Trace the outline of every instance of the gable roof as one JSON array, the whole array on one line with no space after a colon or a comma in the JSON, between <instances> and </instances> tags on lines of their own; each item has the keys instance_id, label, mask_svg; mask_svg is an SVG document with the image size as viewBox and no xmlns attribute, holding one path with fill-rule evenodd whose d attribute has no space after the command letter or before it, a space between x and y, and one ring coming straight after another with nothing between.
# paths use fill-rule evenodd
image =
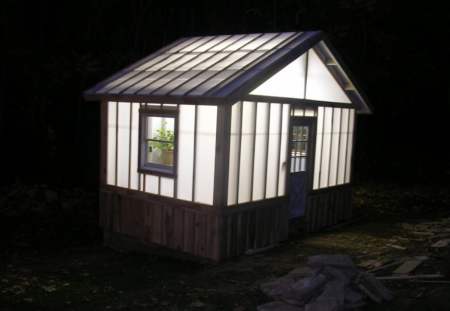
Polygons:
<instances>
[{"instance_id":1,"label":"gable roof","mask_svg":"<svg viewBox=\"0 0 450 311\"><path fill-rule=\"evenodd\" d=\"M248 94L254 88L312 47L317 46L318 54L327 65L334 66L331 60L340 65L329 70L347 93L359 93L349 97L361 113L371 112L366 101L350 80L331 51L323 40L327 40L321 31L308 31L301 32L267 33L251 34L210 36L182 38L129 66L84 92L86 100L142 101L150 102L203 103L233 102Z\"/></svg>"}]
</instances>

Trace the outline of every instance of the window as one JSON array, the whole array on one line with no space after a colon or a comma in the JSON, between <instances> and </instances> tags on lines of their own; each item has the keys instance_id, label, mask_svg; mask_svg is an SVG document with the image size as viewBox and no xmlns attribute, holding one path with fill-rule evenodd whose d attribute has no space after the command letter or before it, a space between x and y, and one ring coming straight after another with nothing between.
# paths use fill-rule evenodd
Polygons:
<instances>
[{"instance_id":1,"label":"window","mask_svg":"<svg viewBox=\"0 0 450 311\"><path fill-rule=\"evenodd\" d=\"M177 118L177 113L176 109L146 108L140 110L140 148L139 171L158 175L169 176L175 176L177 139L176 140Z\"/></svg>"},{"instance_id":2,"label":"window","mask_svg":"<svg viewBox=\"0 0 450 311\"><path fill-rule=\"evenodd\" d=\"M292 127L291 148L291 173L302 172L306 171L306 165L308 153L308 148L309 126L299 126L295 125Z\"/></svg>"}]
</instances>

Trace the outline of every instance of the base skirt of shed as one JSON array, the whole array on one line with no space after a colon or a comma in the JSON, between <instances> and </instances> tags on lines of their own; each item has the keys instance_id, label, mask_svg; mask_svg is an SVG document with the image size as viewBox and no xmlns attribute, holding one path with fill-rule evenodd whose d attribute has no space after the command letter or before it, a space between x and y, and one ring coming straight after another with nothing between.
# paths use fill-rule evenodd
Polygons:
<instances>
[{"instance_id":1,"label":"base skirt of shed","mask_svg":"<svg viewBox=\"0 0 450 311\"><path fill-rule=\"evenodd\" d=\"M105 245L118 249L142 251L146 248L153 249L158 245L185 255L206 258L216 261L240 255L248 250L268 247L288 238L288 211L285 199L273 199L249 204L234 208L219 209L209 206L160 197L136 191L107 186L100 191L100 224L104 231Z\"/></svg>"},{"instance_id":2,"label":"base skirt of shed","mask_svg":"<svg viewBox=\"0 0 450 311\"><path fill-rule=\"evenodd\" d=\"M344 185L321 190L317 190L310 193L307 198L307 204L304 221L305 225L305 230L308 232L316 232L324 228L344 222L352 218L352 193L350 185Z\"/></svg>"}]
</instances>

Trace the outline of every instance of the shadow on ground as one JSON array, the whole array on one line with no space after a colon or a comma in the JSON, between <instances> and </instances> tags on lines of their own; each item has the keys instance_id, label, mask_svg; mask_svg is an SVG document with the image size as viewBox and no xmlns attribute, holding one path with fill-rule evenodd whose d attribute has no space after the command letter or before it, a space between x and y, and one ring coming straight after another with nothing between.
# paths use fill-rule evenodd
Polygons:
<instances>
[{"instance_id":1,"label":"shadow on ground","mask_svg":"<svg viewBox=\"0 0 450 311\"><path fill-rule=\"evenodd\" d=\"M2 244L0 274L0 310L232 310L236 311L255 310L256 306L270 300L259 291L259 285L271 278L278 277L303 264L307 256L325 253L343 253L351 255L357 264L371 260L386 260L415 255L427 255L431 258L421 268L424 273L439 271L446 274L447 253L429 254L429 239L415 236L414 231L420 224L441 219L449 216L449 201L447 189L438 187L423 187L403 188L391 185L366 185L355 188L355 205L361 218L357 223L311 235L300 233L293 234L290 239L272 250L254 256L244 256L219 264L188 262L151 255L117 253L101 246L101 235L96 223L97 199L95 194L78 189L51 189L45 185L28 187L21 185L3 189L0 203ZM409 281L390 281L385 283L396 295L396 299L387 305L370 304L366 310L450 310L450 284L428 284Z\"/></svg>"}]
</instances>

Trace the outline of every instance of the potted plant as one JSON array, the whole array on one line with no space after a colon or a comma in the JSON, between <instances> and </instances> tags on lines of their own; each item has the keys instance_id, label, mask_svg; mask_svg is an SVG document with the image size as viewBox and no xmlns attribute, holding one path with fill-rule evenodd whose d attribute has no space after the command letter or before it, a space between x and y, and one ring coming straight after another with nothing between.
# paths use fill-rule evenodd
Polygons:
<instances>
[{"instance_id":1,"label":"potted plant","mask_svg":"<svg viewBox=\"0 0 450 311\"><path fill-rule=\"evenodd\" d=\"M150 141L149 148L151 148L152 156L152 160L161 164L172 166L173 164L173 158L174 138L174 134L173 130L167 129L166 128L167 121L162 121L160 128L156 130L156 135L152 139L159 141Z\"/></svg>"}]
</instances>

